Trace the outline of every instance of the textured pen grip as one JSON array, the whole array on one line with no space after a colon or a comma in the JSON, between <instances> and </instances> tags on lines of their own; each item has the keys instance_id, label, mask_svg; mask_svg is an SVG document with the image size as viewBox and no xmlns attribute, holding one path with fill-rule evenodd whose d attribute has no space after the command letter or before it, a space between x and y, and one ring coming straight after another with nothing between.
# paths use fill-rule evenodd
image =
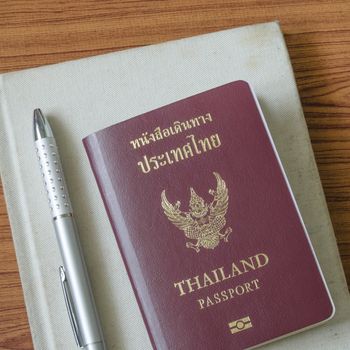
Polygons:
<instances>
[{"instance_id":1,"label":"textured pen grip","mask_svg":"<svg viewBox=\"0 0 350 350\"><path fill-rule=\"evenodd\" d=\"M44 182L52 215L54 218L61 215L66 215L72 213L72 208L67 189L65 181L61 163L54 138L50 137L35 140L35 145L38 158L40 164L40 168Z\"/></svg>"}]
</instances>

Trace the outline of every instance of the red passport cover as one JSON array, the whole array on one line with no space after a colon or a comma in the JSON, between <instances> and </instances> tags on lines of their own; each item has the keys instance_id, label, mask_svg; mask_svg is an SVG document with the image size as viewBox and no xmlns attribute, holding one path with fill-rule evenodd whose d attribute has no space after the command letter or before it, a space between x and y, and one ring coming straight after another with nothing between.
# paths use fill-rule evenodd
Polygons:
<instances>
[{"instance_id":1,"label":"red passport cover","mask_svg":"<svg viewBox=\"0 0 350 350\"><path fill-rule=\"evenodd\" d=\"M287 180L256 98L247 82L236 81L173 103L104 129L86 137L83 141L140 308L153 346L158 349L246 349L318 324L332 317L334 310L333 304Z\"/></svg>"}]
</instances>

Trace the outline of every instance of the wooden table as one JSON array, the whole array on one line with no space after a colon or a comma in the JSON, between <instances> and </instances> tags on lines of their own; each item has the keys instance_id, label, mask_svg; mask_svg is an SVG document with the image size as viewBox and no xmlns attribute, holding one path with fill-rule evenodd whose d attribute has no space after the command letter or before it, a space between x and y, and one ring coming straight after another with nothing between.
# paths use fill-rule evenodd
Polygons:
<instances>
[{"instance_id":1,"label":"wooden table","mask_svg":"<svg viewBox=\"0 0 350 350\"><path fill-rule=\"evenodd\" d=\"M350 0L323 0L257 1L253 0L227 1L207 1L203 0L174 1L14 1L0 1L0 72L6 72L134 47L249 24L274 20L278 19L284 32L292 62L310 134L347 278L350 286ZM3 193L1 188L0 198L0 349L17 349L24 350L33 348L24 303Z\"/></svg>"}]
</instances>

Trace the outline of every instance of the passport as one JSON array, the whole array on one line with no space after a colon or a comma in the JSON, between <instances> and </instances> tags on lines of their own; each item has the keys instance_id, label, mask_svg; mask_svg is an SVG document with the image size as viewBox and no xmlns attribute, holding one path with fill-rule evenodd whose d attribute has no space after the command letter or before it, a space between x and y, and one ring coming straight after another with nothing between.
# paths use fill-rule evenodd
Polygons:
<instances>
[{"instance_id":1,"label":"passport","mask_svg":"<svg viewBox=\"0 0 350 350\"><path fill-rule=\"evenodd\" d=\"M334 306L308 235L259 104L248 82L236 81L181 100L108 127L86 137L83 142L153 347L157 349L244 349L254 347L318 325L332 318L335 312Z\"/></svg>"}]
</instances>

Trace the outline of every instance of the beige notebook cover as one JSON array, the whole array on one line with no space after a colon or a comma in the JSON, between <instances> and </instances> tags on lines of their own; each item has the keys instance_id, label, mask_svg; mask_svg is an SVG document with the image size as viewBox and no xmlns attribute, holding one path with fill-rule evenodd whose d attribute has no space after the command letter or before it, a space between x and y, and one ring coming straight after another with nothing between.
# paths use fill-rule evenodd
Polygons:
<instances>
[{"instance_id":1,"label":"beige notebook cover","mask_svg":"<svg viewBox=\"0 0 350 350\"><path fill-rule=\"evenodd\" d=\"M111 228L81 141L84 136L104 127L186 97L238 79L248 80L255 91L263 110L326 279L336 307L335 318L323 325L265 346L264 349L350 349L350 299L325 200L317 170L286 46L278 24L274 22L244 27L65 63L0 75L0 167L33 340L37 349L76 349L59 281L58 268L61 262L34 149L32 130L32 111L39 106L49 119L55 132L79 229L82 244L107 343L109 349L152 349Z\"/></svg>"}]
</instances>

